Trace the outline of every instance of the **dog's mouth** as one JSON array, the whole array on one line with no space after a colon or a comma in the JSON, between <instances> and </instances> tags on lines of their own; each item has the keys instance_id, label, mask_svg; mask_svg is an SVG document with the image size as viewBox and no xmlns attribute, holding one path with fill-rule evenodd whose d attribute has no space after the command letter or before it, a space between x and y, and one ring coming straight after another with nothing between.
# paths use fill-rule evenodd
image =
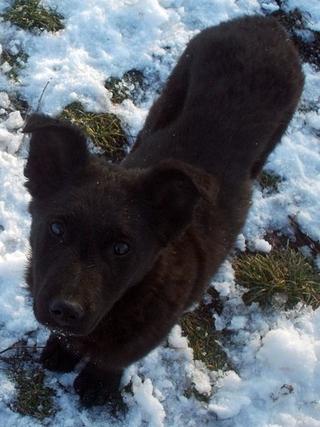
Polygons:
<instances>
[{"instance_id":1,"label":"dog's mouth","mask_svg":"<svg viewBox=\"0 0 320 427\"><path fill-rule=\"evenodd\" d=\"M95 330L99 323L99 320L96 320L87 324L71 326L69 325L62 326L55 323L51 321L47 321L43 322L38 319L40 323L47 327L53 333L61 336L70 337L84 337L89 335Z\"/></svg>"},{"instance_id":2,"label":"dog's mouth","mask_svg":"<svg viewBox=\"0 0 320 427\"><path fill-rule=\"evenodd\" d=\"M60 328L62 327L51 326L48 324L45 325L53 334L58 335L64 337L83 337L87 336L90 332L89 333L85 333L82 331L73 331L66 329Z\"/></svg>"},{"instance_id":3,"label":"dog's mouth","mask_svg":"<svg viewBox=\"0 0 320 427\"><path fill-rule=\"evenodd\" d=\"M45 301L38 295L34 297L33 311L37 321L46 327L54 333L64 336L83 337L90 335L100 323L105 314L100 312L96 313L85 310L81 313L81 318L77 318L66 313L60 315L55 312L50 306L53 298L45 298ZM56 311L60 311L58 307Z\"/></svg>"},{"instance_id":4,"label":"dog's mouth","mask_svg":"<svg viewBox=\"0 0 320 427\"><path fill-rule=\"evenodd\" d=\"M91 335L113 308L115 304L110 301L108 306L98 307L98 303L94 304L94 309L91 309L85 305L82 301L71 300L71 304L68 299L61 302L64 304L61 309L60 300L53 296L44 295L39 292L38 294L34 296L33 307L34 314L38 322L46 327L56 334L67 337L84 337ZM58 306L54 305L56 301L58 301ZM75 310L79 310L80 306L80 312Z\"/></svg>"},{"instance_id":5,"label":"dog's mouth","mask_svg":"<svg viewBox=\"0 0 320 427\"><path fill-rule=\"evenodd\" d=\"M50 317L44 320L41 315L39 316L34 308L35 316L38 321L46 327L53 333L61 336L68 337L85 337L89 335L94 332L94 331L98 326L104 316L103 315L99 316L95 316L91 321L81 322L83 324L73 325L59 325L53 321Z\"/></svg>"},{"instance_id":6,"label":"dog's mouth","mask_svg":"<svg viewBox=\"0 0 320 427\"><path fill-rule=\"evenodd\" d=\"M53 333L63 336L68 337L85 337L91 334L96 328L100 322L100 318L98 320L94 322L87 326L79 327L71 327L69 326L63 327L47 323L45 326L49 328Z\"/></svg>"}]
</instances>

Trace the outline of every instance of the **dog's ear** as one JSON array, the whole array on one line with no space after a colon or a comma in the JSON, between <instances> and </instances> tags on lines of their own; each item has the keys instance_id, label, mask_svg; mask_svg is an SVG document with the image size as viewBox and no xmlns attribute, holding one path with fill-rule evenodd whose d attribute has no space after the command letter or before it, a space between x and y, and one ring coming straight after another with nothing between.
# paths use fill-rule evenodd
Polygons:
<instances>
[{"instance_id":1,"label":"dog's ear","mask_svg":"<svg viewBox=\"0 0 320 427\"><path fill-rule=\"evenodd\" d=\"M180 234L191 221L194 209L200 197L207 198L207 186L202 184L204 180L203 177L199 177L192 167L182 162L176 161L164 161L149 170L143 177L143 182L142 189L143 197L149 208L149 218L150 224L158 236L162 244L166 244L171 240ZM209 198L215 197L216 196L212 193ZM208 187L212 188L211 183Z\"/></svg>"},{"instance_id":2,"label":"dog's ear","mask_svg":"<svg viewBox=\"0 0 320 427\"><path fill-rule=\"evenodd\" d=\"M24 129L24 133L31 133L29 154L24 174L28 180L26 186L33 197L42 198L52 195L56 191L75 177L84 169L88 160L88 151L86 143L86 138L78 128L68 123L44 115L34 114L29 119Z\"/></svg>"}]
</instances>

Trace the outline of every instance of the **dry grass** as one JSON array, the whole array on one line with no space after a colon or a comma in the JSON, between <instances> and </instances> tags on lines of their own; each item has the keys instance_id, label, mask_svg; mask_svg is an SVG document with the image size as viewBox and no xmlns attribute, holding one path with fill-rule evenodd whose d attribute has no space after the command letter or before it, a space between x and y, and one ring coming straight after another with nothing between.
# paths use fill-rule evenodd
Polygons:
<instances>
[{"instance_id":1,"label":"dry grass","mask_svg":"<svg viewBox=\"0 0 320 427\"><path fill-rule=\"evenodd\" d=\"M10 8L6 10L4 14L2 14L3 19L12 23L25 30L30 30L54 32L58 31L64 28L63 21L63 16L52 9L47 9L40 5L40 0L15 0Z\"/></svg>"},{"instance_id":2,"label":"dry grass","mask_svg":"<svg viewBox=\"0 0 320 427\"><path fill-rule=\"evenodd\" d=\"M1 54L0 59L0 64L8 63L11 68L8 72L4 73L11 79L15 81L19 80L18 76L19 72L25 65L28 59L28 55L24 52L22 51L17 54L14 55L7 50L4 49Z\"/></svg>"},{"instance_id":3,"label":"dry grass","mask_svg":"<svg viewBox=\"0 0 320 427\"><path fill-rule=\"evenodd\" d=\"M215 330L214 326L213 309L217 302L215 301L211 304L202 304L195 310L193 312L187 313L181 318L181 326L184 333L187 337L194 354L194 359L202 361L209 370L217 370L225 368L228 362L227 357L225 353L217 341L221 339L221 333Z\"/></svg>"},{"instance_id":4,"label":"dry grass","mask_svg":"<svg viewBox=\"0 0 320 427\"><path fill-rule=\"evenodd\" d=\"M17 368L9 370L9 376L15 384L17 392L15 399L10 405L11 409L23 415L31 416L41 421L48 417L52 416L55 412L55 409L53 399L55 392L44 384L44 377L45 379L44 371L40 368L30 367L28 368Z\"/></svg>"},{"instance_id":5,"label":"dry grass","mask_svg":"<svg viewBox=\"0 0 320 427\"><path fill-rule=\"evenodd\" d=\"M10 408L14 411L21 414L33 417L40 421L52 416L56 412L56 408L54 402L55 391L49 387L45 385L45 374L43 370L34 360L33 354L36 350L36 348L27 347L26 341L21 340L6 351L6 356L1 355L1 361L6 364L6 369L9 379L14 383L16 391L14 398L10 404Z\"/></svg>"},{"instance_id":6,"label":"dry grass","mask_svg":"<svg viewBox=\"0 0 320 427\"><path fill-rule=\"evenodd\" d=\"M290 309L294 307L297 303L302 302L315 308L320 305L320 275L315 269L311 261L296 250L287 247L287 249L275 250L266 255L258 254L245 254L236 258L233 265L235 270L237 282L249 290L243 296L246 303L258 302L262 307L274 303L276 297L280 295L284 297L284 308Z\"/></svg>"},{"instance_id":7,"label":"dry grass","mask_svg":"<svg viewBox=\"0 0 320 427\"><path fill-rule=\"evenodd\" d=\"M278 191L278 185L280 184L281 180L280 176L277 175L273 173L265 171L262 171L262 172L258 178L258 181L262 189L270 193L273 193Z\"/></svg>"},{"instance_id":8,"label":"dry grass","mask_svg":"<svg viewBox=\"0 0 320 427\"><path fill-rule=\"evenodd\" d=\"M77 102L75 102L66 107L60 117L72 122L80 127L91 139L96 146L102 149L108 159L117 162L123 159L127 151L128 143L126 135L117 116L111 113L98 113L86 112L81 104Z\"/></svg>"},{"instance_id":9,"label":"dry grass","mask_svg":"<svg viewBox=\"0 0 320 427\"><path fill-rule=\"evenodd\" d=\"M144 82L144 74L139 70L133 69L128 71L123 75L121 79L114 77L109 77L105 83L105 87L112 93L112 103L119 104L127 99L135 100L143 90L145 85Z\"/></svg>"}]
</instances>

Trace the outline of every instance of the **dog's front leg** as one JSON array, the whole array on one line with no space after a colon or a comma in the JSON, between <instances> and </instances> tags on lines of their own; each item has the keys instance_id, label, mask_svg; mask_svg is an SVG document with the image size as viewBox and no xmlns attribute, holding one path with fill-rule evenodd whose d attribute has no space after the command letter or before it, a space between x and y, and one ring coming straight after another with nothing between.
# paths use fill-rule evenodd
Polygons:
<instances>
[{"instance_id":1,"label":"dog's front leg","mask_svg":"<svg viewBox=\"0 0 320 427\"><path fill-rule=\"evenodd\" d=\"M45 368L53 371L60 372L68 372L72 371L75 366L80 360L81 356L74 353L70 350L66 339L62 338L51 333L49 338L44 349L41 354L40 361Z\"/></svg>"},{"instance_id":2,"label":"dog's front leg","mask_svg":"<svg viewBox=\"0 0 320 427\"><path fill-rule=\"evenodd\" d=\"M102 369L90 361L76 378L74 384L75 391L79 394L82 405L89 407L93 405L101 405L107 403L111 403L112 407L120 405L122 401L119 389L121 379L123 371L122 369L110 371Z\"/></svg>"}]
</instances>

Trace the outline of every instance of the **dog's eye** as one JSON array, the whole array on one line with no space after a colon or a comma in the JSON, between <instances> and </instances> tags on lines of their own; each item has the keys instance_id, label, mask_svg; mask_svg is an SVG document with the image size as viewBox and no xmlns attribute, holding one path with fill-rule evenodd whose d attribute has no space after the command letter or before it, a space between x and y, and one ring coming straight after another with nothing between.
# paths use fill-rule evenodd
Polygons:
<instances>
[{"instance_id":1,"label":"dog's eye","mask_svg":"<svg viewBox=\"0 0 320 427\"><path fill-rule=\"evenodd\" d=\"M129 245L125 242L116 242L115 244L114 242L113 249L115 254L120 256L124 255L128 253L130 249Z\"/></svg>"},{"instance_id":2,"label":"dog's eye","mask_svg":"<svg viewBox=\"0 0 320 427\"><path fill-rule=\"evenodd\" d=\"M63 236L65 232L64 226L62 223L58 222L54 222L49 224L49 228L51 232L55 237L59 237L59 238L63 237Z\"/></svg>"}]
</instances>

